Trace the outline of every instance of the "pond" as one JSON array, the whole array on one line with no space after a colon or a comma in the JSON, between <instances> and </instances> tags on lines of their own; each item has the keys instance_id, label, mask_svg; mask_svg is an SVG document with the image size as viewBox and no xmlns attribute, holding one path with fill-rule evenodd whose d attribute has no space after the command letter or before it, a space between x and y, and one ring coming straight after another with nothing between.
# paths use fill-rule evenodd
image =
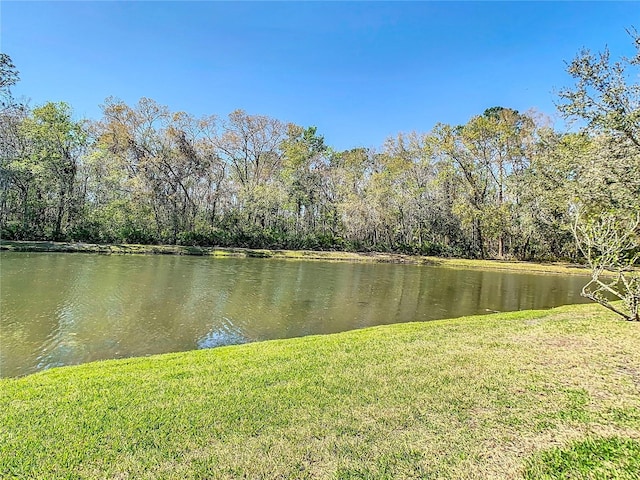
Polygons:
<instances>
[{"instance_id":1,"label":"pond","mask_svg":"<svg viewBox=\"0 0 640 480\"><path fill-rule=\"evenodd\" d=\"M540 308L583 302L579 294L586 278L578 277L389 264L340 263L241 258L221 258L178 256L108 256L92 254L21 253L3 252L0 256L0 377L20 376L56 366L76 364L97 360L190 350L271 339L332 333L376 325L430 320L500 311Z\"/></svg>"}]
</instances>

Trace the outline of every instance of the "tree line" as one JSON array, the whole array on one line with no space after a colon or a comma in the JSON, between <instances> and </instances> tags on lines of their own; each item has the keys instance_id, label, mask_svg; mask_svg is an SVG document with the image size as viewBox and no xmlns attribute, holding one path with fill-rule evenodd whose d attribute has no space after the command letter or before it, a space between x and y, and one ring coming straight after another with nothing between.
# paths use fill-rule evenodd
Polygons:
<instances>
[{"instance_id":1,"label":"tree line","mask_svg":"<svg viewBox=\"0 0 640 480\"><path fill-rule=\"evenodd\" d=\"M638 54L612 63L608 50L596 55L584 50L567 67L576 84L560 92L557 107L566 118L582 120L581 128L569 133L555 130L543 116L502 107L488 108L462 125L438 124L425 133L400 133L387 139L381 147L336 151L313 126L301 126L238 110L226 116L195 117L185 112L175 112L147 97L132 106L115 98L105 99L100 120L75 119L70 105L54 101L31 109L11 96L11 88L20 78L9 55L0 55L0 234L3 239L82 241L100 243L160 243L265 248L370 250L448 256L534 260L575 259L582 256L574 241L576 215L614 211L623 216L640 212L640 85L629 82L630 75L640 64L640 40L631 32Z\"/></svg>"}]
</instances>

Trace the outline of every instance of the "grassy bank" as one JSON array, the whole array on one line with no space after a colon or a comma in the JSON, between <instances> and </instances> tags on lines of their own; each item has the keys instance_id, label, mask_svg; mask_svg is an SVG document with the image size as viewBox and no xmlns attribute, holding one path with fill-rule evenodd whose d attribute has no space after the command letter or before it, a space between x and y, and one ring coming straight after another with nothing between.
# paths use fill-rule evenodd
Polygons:
<instances>
[{"instance_id":1,"label":"grassy bank","mask_svg":"<svg viewBox=\"0 0 640 480\"><path fill-rule=\"evenodd\" d=\"M427 478L638 478L640 463L640 324L616 320L597 306L583 305L544 311L517 312L451 320L377 327L334 335L285 340L56 369L22 378L0 380L0 478L180 479L191 478L291 478L364 479Z\"/></svg>"},{"instance_id":2,"label":"grassy bank","mask_svg":"<svg viewBox=\"0 0 640 480\"><path fill-rule=\"evenodd\" d=\"M0 241L0 250L24 252L70 252L112 254L149 254L194 255L220 257L251 257L296 260L309 260L416 264L460 268L477 268L484 269L566 274L588 275L589 271L584 267L559 263L542 263L507 261L458 259L408 255L389 253L362 253L333 251L283 250L183 246L177 245L153 245L119 244L106 245L79 243L12 241Z\"/></svg>"}]
</instances>

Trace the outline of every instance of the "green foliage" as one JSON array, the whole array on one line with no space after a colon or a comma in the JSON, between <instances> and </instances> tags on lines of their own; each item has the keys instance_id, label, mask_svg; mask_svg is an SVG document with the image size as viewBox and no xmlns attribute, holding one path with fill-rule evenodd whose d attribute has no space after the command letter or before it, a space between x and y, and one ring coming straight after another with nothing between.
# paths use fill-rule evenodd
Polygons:
<instances>
[{"instance_id":1,"label":"green foliage","mask_svg":"<svg viewBox=\"0 0 640 480\"><path fill-rule=\"evenodd\" d=\"M560 93L562 113L588 121L582 133L562 134L551 129L542 117L495 105L460 126L438 124L428 133L400 133L388 139L380 149L355 148L344 152L332 151L316 128L287 124L273 118L237 110L222 119L215 116L196 118L184 112L175 112L147 97L133 105L108 97L100 121L77 121L66 103L49 103L31 110L13 105L0 112L0 234L7 239L31 239L178 244L182 245L396 252L431 255L529 260L581 259L571 237L571 211L575 204L586 210L640 209L640 149L638 145L638 85L631 80L638 65L636 57L611 64L608 51L598 57L583 51L568 68L577 85ZM0 85L4 95L19 78L11 59L3 53L0 59Z\"/></svg>"},{"instance_id":2,"label":"green foliage","mask_svg":"<svg viewBox=\"0 0 640 480\"><path fill-rule=\"evenodd\" d=\"M364 149L333 153L315 129L288 125L285 137L280 122L235 111L223 125L214 118L194 119L180 112L174 113L146 98L133 107L109 98L105 107L105 120L90 127L72 120L69 106L51 104L33 111L19 125L18 131L29 147L5 164L10 175L1 227L5 239L33 238L101 242L167 243L184 245L398 252L446 256L551 259L567 257L568 207L580 186L587 184L583 158L600 145L582 137L542 135L530 118L505 108L495 108L457 128L441 125L432 134L401 134L387 141L382 152ZM632 197L634 185L610 197L596 196L593 202L620 201ZM241 137L256 132L251 155L243 160ZM544 176L555 178L551 190ZM547 147L538 149L538 135Z\"/></svg>"},{"instance_id":3,"label":"green foliage","mask_svg":"<svg viewBox=\"0 0 640 480\"><path fill-rule=\"evenodd\" d=\"M611 61L609 49L605 48L603 52L595 54L586 49L582 50L568 66L567 71L576 80L574 87L561 90L558 108L568 119L578 119L584 121L587 129L598 133L602 132L616 135L622 141L630 142L636 150L640 152L640 86L637 81L640 64L640 36L634 28L628 31L636 51L635 56L622 58L616 62Z\"/></svg>"},{"instance_id":4,"label":"green foliage","mask_svg":"<svg viewBox=\"0 0 640 480\"><path fill-rule=\"evenodd\" d=\"M563 144L569 154L563 165L569 174L568 185L573 196L569 202L575 215L573 231L578 247L592 269L592 279L583 290L583 295L630 320L640 320L640 277L634 267L640 254L640 85L633 83L640 65L640 37L636 30L629 30L637 53L634 57L612 62L608 48L596 56L587 50L582 50L568 67L568 72L576 81L575 87L561 90L559 110L568 118L584 121L583 134L570 137L572 142ZM612 299L622 300L623 309L612 303ZM615 279L605 279L607 272L615 272Z\"/></svg>"},{"instance_id":5,"label":"green foliage","mask_svg":"<svg viewBox=\"0 0 640 480\"><path fill-rule=\"evenodd\" d=\"M33 238L65 239L66 230L72 227L79 219L84 200L77 182L79 163L87 142L87 134L82 122L72 121L72 112L68 104L62 103L49 103L35 109L28 115L10 115L4 118L4 140L2 162L4 211L0 219L0 226L5 233L18 235L29 230ZM22 229L7 228L8 223L22 222Z\"/></svg>"},{"instance_id":6,"label":"green foliage","mask_svg":"<svg viewBox=\"0 0 640 480\"><path fill-rule=\"evenodd\" d=\"M0 238L12 240L41 240L35 234L34 236L34 231L30 228L25 227L23 223L15 221L11 221L3 225L0 231Z\"/></svg>"},{"instance_id":7,"label":"green foliage","mask_svg":"<svg viewBox=\"0 0 640 480\"><path fill-rule=\"evenodd\" d=\"M447 125L439 125L436 129L437 147L444 160L449 163L448 174L460 187L451 201L452 211L460 220L462 227L466 230L473 255L481 257L489 256L503 258L510 254L517 253L517 249L509 249L513 237L523 236L515 228L518 224L518 216L525 211L523 203L523 182L530 167L530 144L534 142L537 127L531 117L503 107L494 107L485 111L484 115L473 117L467 124L453 128Z\"/></svg>"},{"instance_id":8,"label":"green foliage","mask_svg":"<svg viewBox=\"0 0 640 480\"><path fill-rule=\"evenodd\" d=\"M4 112L4 111L12 106L14 102L11 93L10 88L19 81L19 73L9 55L5 53L0 53L0 111Z\"/></svg>"}]
</instances>

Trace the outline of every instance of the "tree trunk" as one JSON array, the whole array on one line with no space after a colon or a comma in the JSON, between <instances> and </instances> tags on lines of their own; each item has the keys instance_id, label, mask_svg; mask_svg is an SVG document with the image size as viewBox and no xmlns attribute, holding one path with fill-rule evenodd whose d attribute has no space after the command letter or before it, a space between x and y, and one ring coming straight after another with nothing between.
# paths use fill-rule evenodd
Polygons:
<instances>
[{"instance_id":1,"label":"tree trunk","mask_svg":"<svg viewBox=\"0 0 640 480\"><path fill-rule=\"evenodd\" d=\"M58 204L55 224L54 233L54 239L56 240L60 239L62 223L63 215L64 217L64 212L66 196L66 190L63 186L60 191Z\"/></svg>"}]
</instances>

